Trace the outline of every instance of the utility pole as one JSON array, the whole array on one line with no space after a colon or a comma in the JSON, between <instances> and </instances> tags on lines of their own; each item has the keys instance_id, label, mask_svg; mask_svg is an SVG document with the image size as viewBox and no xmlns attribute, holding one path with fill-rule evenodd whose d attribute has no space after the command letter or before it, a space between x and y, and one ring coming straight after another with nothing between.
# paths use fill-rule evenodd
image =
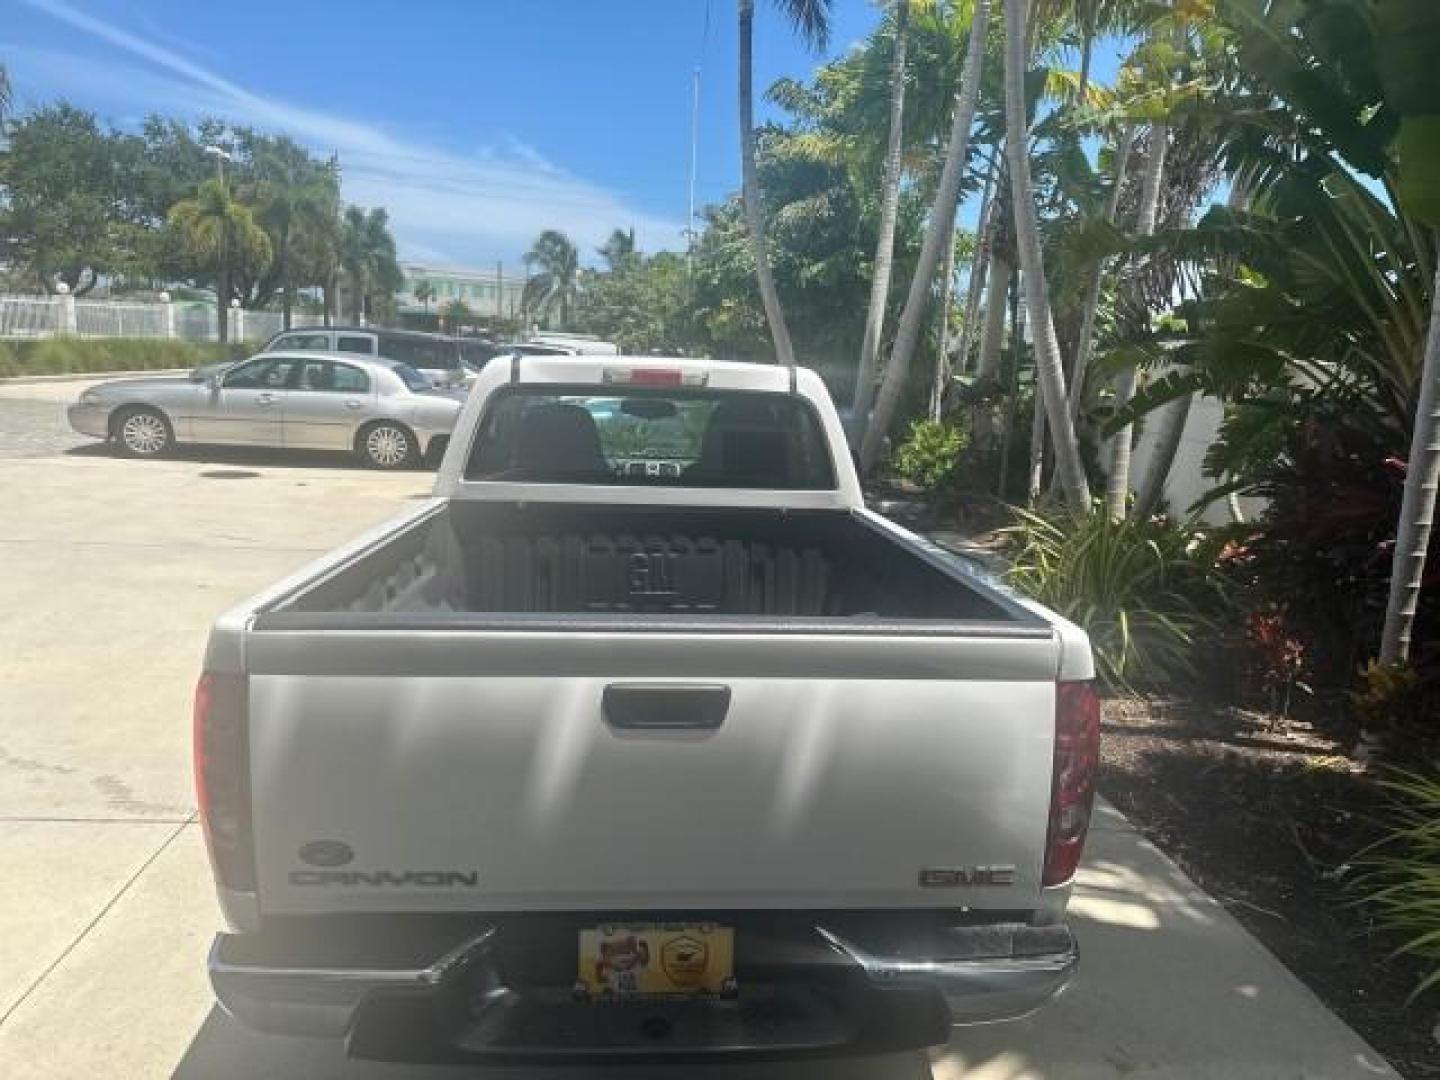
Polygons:
<instances>
[{"instance_id":1,"label":"utility pole","mask_svg":"<svg viewBox=\"0 0 1440 1080\"><path fill-rule=\"evenodd\" d=\"M698 118L701 70L697 64L692 71L692 100L690 154L688 185L688 212L686 229L687 249L686 263L688 276L692 267L695 208L695 194L698 154Z\"/></svg>"}]
</instances>

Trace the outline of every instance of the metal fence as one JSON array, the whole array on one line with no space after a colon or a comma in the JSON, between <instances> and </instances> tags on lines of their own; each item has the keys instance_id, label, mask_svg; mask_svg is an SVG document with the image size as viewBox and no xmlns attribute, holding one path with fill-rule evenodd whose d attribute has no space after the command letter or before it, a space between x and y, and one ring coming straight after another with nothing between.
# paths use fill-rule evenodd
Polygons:
<instances>
[{"instance_id":1,"label":"metal fence","mask_svg":"<svg viewBox=\"0 0 1440 1080\"><path fill-rule=\"evenodd\" d=\"M0 339L28 339L61 336L93 338L167 338L199 342L218 341L218 317L214 305L176 301L144 302L82 299L59 294L47 297L0 295ZM233 309L229 314L229 336L232 341L263 342L282 329L283 317L280 312ZM317 325L322 319L294 312L292 326Z\"/></svg>"}]
</instances>

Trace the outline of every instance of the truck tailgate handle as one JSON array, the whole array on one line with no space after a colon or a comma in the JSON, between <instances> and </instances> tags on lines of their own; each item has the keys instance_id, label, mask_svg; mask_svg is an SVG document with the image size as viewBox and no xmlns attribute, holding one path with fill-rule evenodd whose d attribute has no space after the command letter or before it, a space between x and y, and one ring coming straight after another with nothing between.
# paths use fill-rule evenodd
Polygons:
<instances>
[{"instance_id":1,"label":"truck tailgate handle","mask_svg":"<svg viewBox=\"0 0 1440 1080\"><path fill-rule=\"evenodd\" d=\"M713 730L719 728L727 713L731 695L730 686L720 684L667 683L612 683L605 687L602 701L605 720L613 727L634 730L669 729L692 729Z\"/></svg>"}]
</instances>

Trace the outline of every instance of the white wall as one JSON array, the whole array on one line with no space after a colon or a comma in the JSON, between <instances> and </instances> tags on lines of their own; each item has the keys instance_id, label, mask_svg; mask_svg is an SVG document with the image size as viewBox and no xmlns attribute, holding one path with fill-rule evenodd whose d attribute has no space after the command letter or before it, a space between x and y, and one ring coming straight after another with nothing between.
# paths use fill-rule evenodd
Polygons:
<instances>
[{"instance_id":1,"label":"white wall","mask_svg":"<svg viewBox=\"0 0 1440 1080\"><path fill-rule=\"evenodd\" d=\"M1166 484L1165 497L1174 513L1184 515L1192 504L1218 482L1202 473L1203 459L1218 433L1223 416L1223 405L1217 398L1197 397L1192 404L1174 463ZM1134 451L1132 463L1132 485L1138 486L1148 470L1153 457L1161 412L1155 412L1148 417ZM1217 500L1206 507L1202 517L1207 523L1222 524L1230 521L1223 500ZM1241 498L1241 506L1247 519L1254 517L1264 507L1261 499Z\"/></svg>"}]
</instances>

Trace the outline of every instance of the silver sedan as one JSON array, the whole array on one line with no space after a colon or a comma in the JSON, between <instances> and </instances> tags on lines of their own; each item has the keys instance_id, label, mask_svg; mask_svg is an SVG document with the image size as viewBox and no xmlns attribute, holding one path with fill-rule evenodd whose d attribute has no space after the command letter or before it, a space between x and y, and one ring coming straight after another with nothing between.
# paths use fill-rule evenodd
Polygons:
<instances>
[{"instance_id":1,"label":"silver sedan","mask_svg":"<svg viewBox=\"0 0 1440 1080\"><path fill-rule=\"evenodd\" d=\"M227 367L198 369L188 376L124 379L101 383L83 392L68 412L71 426L80 433L111 441L124 455L158 457L178 442L352 451L369 467L399 469L440 453L462 405L463 394L434 390L429 380L404 363L349 354L307 353L264 353Z\"/></svg>"}]
</instances>

